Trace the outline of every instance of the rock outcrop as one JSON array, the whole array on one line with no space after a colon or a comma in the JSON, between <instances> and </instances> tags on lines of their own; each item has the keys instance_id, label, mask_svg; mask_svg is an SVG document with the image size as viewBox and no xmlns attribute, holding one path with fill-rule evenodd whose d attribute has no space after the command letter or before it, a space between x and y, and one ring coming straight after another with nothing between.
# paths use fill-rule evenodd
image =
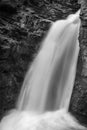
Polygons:
<instances>
[{"instance_id":1,"label":"rock outcrop","mask_svg":"<svg viewBox=\"0 0 87 130\"><path fill-rule=\"evenodd\" d=\"M80 33L79 37L80 47L79 59L78 60L77 71L75 83L74 89L72 95L70 107L70 111L75 115L80 122L86 125L87 125L87 1L85 0L79 0L79 2L81 5L81 14L80 12L81 24Z\"/></svg>"}]
</instances>

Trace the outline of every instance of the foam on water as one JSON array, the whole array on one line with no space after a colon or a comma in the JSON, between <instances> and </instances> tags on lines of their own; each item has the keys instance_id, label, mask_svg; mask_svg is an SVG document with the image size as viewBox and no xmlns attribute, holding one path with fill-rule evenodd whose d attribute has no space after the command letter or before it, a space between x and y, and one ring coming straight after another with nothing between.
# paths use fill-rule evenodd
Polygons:
<instances>
[{"instance_id":1,"label":"foam on water","mask_svg":"<svg viewBox=\"0 0 87 130\"><path fill-rule=\"evenodd\" d=\"M45 114L38 115L34 113L32 113L28 111L17 111L15 110L7 116L3 118L3 119L0 125L0 130L87 130L87 129L80 125L73 116L70 115L70 113L67 113L66 110L62 109L58 111L43 113Z\"/></svg>"}]
</instances>

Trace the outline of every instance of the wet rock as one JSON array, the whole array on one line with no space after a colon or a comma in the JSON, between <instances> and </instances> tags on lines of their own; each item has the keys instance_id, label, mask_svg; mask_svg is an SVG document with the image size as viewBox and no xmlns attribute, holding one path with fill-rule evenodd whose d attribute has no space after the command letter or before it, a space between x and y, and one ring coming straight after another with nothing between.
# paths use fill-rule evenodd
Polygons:
<instances>
[{"instance_id":1,"label":"wet rock","mask_svg":"<svg viewBox=\"0 0 87 130\"><path fill-rule=\"evenodd\" d=\"M74 89L72 95L70 107L70 111L76 116L79 121L87 126L87 1L85 0L81 1L83 0L79 1L81 4L81 11L80 18L81 16L81 21L80 36L79 35L80 49L79 58L78 60L77 71L75 83Z\"/></svg>"}]
</instances>

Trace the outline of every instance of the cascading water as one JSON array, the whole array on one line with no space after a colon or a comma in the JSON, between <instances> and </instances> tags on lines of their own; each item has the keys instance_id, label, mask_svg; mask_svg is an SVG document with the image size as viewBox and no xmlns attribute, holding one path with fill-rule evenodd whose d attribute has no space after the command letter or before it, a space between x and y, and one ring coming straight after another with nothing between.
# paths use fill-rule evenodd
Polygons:
<instances>
[{"instance_id":1,"label":"cascading water","mask_svg":"<svg viewBox=\"0 0 87 130\"><path fill-rule=\"evenodd\" d=\"M61 20L54 23L51 28L48 34L48 35L44 41L40 50L34 61L29 70L25 79L21 93L18 101L17 108L21 110L31 110L37 112L43 112L51 110L57 110L60 108L64 108L68 109L70 97L71 95L74 82L75 74L76 70L76 64L78 56L79 49L78 38L79 22L80 22L78 18L76 18L78 14L77 12L77 15L70 17L66 20ZM76 19L77 21L77 22L75 21Z\"/></svg>"},{"instance_id":2,"label":"cascading water","mask_svg":"<svg viewBox=\"0 0 87 130\"><path fill-rule=\"evenodd\" d=\"M53 24L47 36L43 42L39 52L38 53L31 66L25 78L23 86L17 103L17 109L11 112L6 116L2 119L0 126L0 130L53 130L74 130L72 129L79 130L84 130L85 128L79 124L77 122L74 118L68 111L69 104L71 96L74 83L77 62L79 50L78 36L79 32L80 21L79 18L79 12L75 13L77 14L71 15L65 20L60 20L54 23Z\"/></svg>"}]
</instances>

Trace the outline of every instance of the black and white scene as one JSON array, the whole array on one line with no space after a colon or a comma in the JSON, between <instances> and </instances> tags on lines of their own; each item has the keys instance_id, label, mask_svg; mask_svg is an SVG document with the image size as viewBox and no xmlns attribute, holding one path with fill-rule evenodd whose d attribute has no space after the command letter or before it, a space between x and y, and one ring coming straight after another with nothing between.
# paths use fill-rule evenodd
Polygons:
<instances>
[{"instance_id":1,"label":"black and white scene","mask_svg":"<svg viewBox=\"0 0 87 130\"><path fill-rule=\"evenodd\" d=\"M87 0L0 0L0 130L87 130Z\"/></svg>"}]
</instances>

